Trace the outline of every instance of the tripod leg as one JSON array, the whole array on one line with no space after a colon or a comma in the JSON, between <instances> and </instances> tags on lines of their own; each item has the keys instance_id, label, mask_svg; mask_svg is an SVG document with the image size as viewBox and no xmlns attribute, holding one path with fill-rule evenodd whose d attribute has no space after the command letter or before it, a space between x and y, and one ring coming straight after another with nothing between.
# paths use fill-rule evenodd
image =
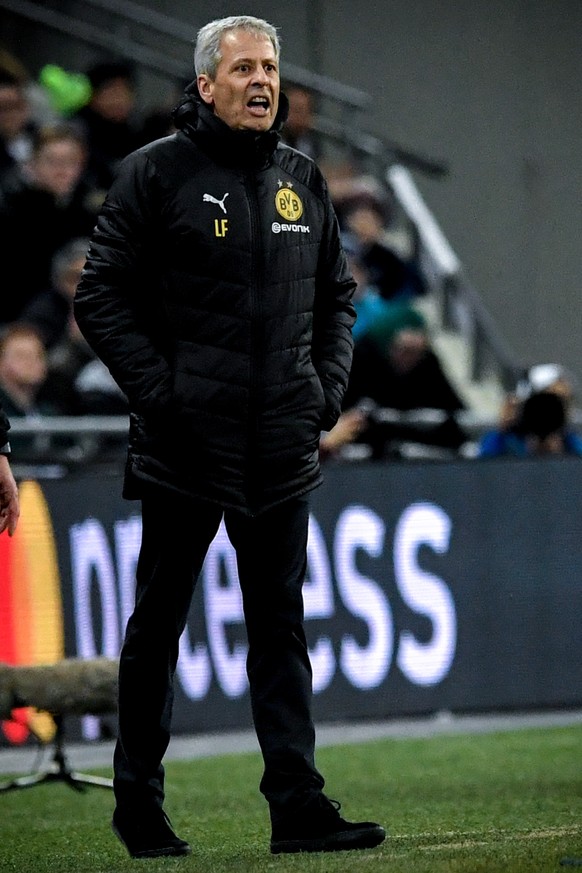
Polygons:
<instances>
[{"instance_id":1,"label":"tripod leg","mask_svg":"<svg viewBox=\"0 0 582 873\"><path fill-rule=\"evenodd\" d=\"M54 753L48 769L17 777L7 782L0 784L0 792L29 787L51 781L63 781L76 791L82 792L86 790L86 786L93 786L111 789L114 785L111 779L76 772L72 770L68 763L64 749L63 740L64 729L63 728L62 717L55 717L56 731L54 742Z\"/></svg>"},{"instance_id":2,"label":"tripod leg","mask_svg":"<svg viewBox=\"0 0 582 873\"><path fill-rule=\"evenodd\" d=\"M63 731L61 720L56 720L57 726L57 733L55 739L57 744L53 760L57 768L57 778L59 777L77 791L83 792L86 786L91 785L99 787L110 788L114 787L111 779L76 772L71 769L67 760L63 745Z\"/></svg>"},{"instance_id":3,"label":"tripod leg","mask_svg":"<svg viewBox=\"0 0 582 873\"><path fill-rule=\"evenodd\" d=\"M85 774L74 771L70 773L71 780L78 786L90 786L101 787L111 789L113 788L113 780L109 778L95 776L90 774Z\"/></svg>"},{"instance_id":4,"label":"tripod leg","mask_svg":"<svg viewBox=\"0 0 582 873\"><path fill-rule=\"evenodd\" d=\"M21 776L0 784L0 792L10 791L15 789L31 787L51 780L54 774L50 772L38 772Z\"/></svg>"}]
</instances>

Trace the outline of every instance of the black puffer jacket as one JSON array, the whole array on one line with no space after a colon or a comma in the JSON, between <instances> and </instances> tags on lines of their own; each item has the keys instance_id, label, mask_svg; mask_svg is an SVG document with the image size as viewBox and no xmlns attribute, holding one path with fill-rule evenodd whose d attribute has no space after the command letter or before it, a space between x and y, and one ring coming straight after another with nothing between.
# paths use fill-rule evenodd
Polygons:
<instances>
[{"instance_id":1,"label":"black puffer jacket","mask_svg":"<svg viewBox=\"0 0 582 873\"><path fill-rule=\"evenodd\" d=\"M0 401L0 448L4 447L8 441L8 435L10 428L10 424L5 412Z\"/></svg>"},{"instance_id":2,"label":"black puffer jacket","mask_svg":"<svg viewBox=\"0 0 582 873\"><path fill-rule=\"evenodd\" d=\"M124 162L100 215L74 307L81 330L128 397L132 411L125 497L139 497L144 483L156 483L253 514L313 488L322 480L318 460L318 435L337 421L351 365L354 284L340 246L337 223L321 173L310 159L280 143L275 129L263 134L231 130L202 104L192 100L177 116L183 129L130 155Z\"/></svg>"}]
</instances>

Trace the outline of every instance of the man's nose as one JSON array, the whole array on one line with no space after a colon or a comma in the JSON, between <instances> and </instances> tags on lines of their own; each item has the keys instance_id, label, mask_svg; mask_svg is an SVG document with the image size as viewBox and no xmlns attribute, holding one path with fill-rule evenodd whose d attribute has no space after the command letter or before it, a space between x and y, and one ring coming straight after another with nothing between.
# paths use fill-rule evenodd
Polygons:
<instances>
[{"instance_id":1,"label":"man's nose","mask_svg":"<svg viewBox=\"0 0 582 873\"><path fill-rule=\"evenodd\" d=\"M261 66L256 69L253 78L253 84L258 84L263 85L269 82L269 78L264 68Z\"/></svg>"}]
</instances>

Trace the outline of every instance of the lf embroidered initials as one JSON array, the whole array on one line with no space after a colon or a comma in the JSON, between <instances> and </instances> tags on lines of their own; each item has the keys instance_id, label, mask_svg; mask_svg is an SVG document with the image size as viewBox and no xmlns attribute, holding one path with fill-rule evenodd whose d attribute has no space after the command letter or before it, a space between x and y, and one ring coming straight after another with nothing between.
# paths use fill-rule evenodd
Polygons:
<instances>
[{"instance_id":1,"label":"lf embroidered initials","mask_svg":"<svg viewBox=\"0 0 582 873\"><path fill-rule=\"evenodd\" d=\"M203 194L202 200L206 203L211 203L217 205L226 216L227 210L225 202L230 193L226 192L220 200L219 199L208 193ZM228 229L228 220L224 218L214 220L215 237L219 238L223 238L226 236Z\"/></svg>"}]
</instances>

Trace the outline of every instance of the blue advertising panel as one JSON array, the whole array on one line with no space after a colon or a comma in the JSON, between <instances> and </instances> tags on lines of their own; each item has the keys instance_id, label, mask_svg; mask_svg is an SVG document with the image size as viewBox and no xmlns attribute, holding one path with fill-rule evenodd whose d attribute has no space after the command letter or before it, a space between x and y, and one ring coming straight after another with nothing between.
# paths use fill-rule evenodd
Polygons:
<instances>
[{"instance_id":1,"label":"blue advertising panel","mask_svg":"<svg viewBox=\"0 0 582 873\"><path fill-rule=\"evenodd\" d=\"M306 626L314 674L315 714L318 721L362 718L387 718L446 710L461 712L582 705L582 506L579 483L582 466L578 458L531 460L339 464L326 466L324 486L313 493L308 552L308 575L304 591ZM134 575L141 534L140 504L122 500L120 479L87 472L59 480L22 483L23 513L42 520L3 545L4 584L0 584L0 661L19 651L19 639L30 638L30 625L54 635L56 622L42 617L51 604L36 602L27 613L16 613L15 604L23 602L22 587L35 584L26 558L54 543L59 584L63 647L66 657L117 656L133 601ZM211 546L193 601L189 622L181 641L173 725L176 733L251 726L245 666L246 640L234 552L222 527ZM88 716L80 721L76 733L88 739L99 737L105 723Z\"/></svg>"}]
</instances>

